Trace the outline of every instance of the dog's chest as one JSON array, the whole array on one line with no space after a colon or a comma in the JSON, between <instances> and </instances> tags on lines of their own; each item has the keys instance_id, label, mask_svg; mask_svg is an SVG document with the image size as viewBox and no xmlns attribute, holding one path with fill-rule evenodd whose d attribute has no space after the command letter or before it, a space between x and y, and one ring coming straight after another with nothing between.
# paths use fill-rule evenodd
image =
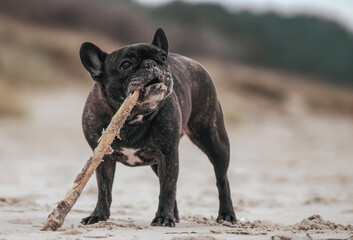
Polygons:
<instances>
[{"instance_id":1,"label":"dog's chest","mask_svg":"<svg viewBox=\"0 0 353 240\"><path fill-rule=\"evenodd\" d=\"M136 153L140 150L139 149L127 148L123 148L121 151L121 152L124 156L123 160L121 162L126 165L131 166L135 166L140 165L144 163L144 161L139 158Z\"/></svg>"},{"instance_id":2,"label":"dog's chest","mask_svg":"<svg viewBox=\"0 0 353 240\"><path fill-rule=\"evenodd\" d=\"M162 153L159 149L153 148L144 148L140 149L128 148L123 147L116 155L117 156L116 161L120 162L125 165L133 167L136 166L143 166L155 164L157 163L157 161L163 158L163 154Z\"/></svg>"}]
</instances>

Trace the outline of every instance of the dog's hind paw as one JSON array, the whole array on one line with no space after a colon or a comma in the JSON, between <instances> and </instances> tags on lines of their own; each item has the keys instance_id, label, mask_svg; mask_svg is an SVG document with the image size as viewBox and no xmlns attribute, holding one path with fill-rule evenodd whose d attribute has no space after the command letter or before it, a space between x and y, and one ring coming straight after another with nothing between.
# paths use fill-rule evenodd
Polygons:
<instances>
[{"instance_id":1,"label":"dog's hind paw","mask_svg":"<svg viewBox=\"0 0 353 240\"><path fill-rule=\"evenodd\" d=\"M236 217L234 213L223 213L225 214L220 214L217 218L217 222L220 223L228 222L232 224L235 224L236 222Z\"/></svg>"},{"instance_id":2,"label":"dog's hind paw","mask_svg":"<svg viewBox=\"0 0 353 240\"><path fill-rule=\"evenodd\" d=\"M175 223L174 219L171 219L173 218L167 216L165 217L159 216L161 217L155 217L152 221L151 225L154 226L160 226L175 227Z\"/></svg>"}]
</instances>

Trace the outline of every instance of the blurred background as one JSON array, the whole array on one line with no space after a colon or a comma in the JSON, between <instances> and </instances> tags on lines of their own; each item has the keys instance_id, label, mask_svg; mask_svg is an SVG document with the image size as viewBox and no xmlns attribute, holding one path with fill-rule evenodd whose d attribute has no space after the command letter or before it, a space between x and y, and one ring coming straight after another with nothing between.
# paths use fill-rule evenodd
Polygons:
<instances>
[{"instance_id":1,"label":"blurred background","mask_svg":"<svg viewBox=\"0 0 353 240\"><path fill-rule=\"evenodd\" d=\"M91 85L91 80L81 65L78 56L79 45L85 41L92 41L106 51L112 51L124 45L139 42L150 42L156 27L161 26L166 30L170 44L170 51L198 59L207 68L216 81L229 123L239 120L256 112L281 111L292 111L299 104L303 104L312 111L331 111L338 114L353 114L353 98L351 92L353 84L353 4L349 1L286 1L270 0L232 1L228 0L216 1L120 0L91 0L83 1L75 0L49 1L33 0L0 0L0 117L23 117L27 114L25 103L21 99L21 93L27 89L40 89L71 85Z\"/></svg>"},{"instance_id":2,"label":"blurred background","mask_svg":"<svg viewBox=\"0 0 353 240\"><path fill-rule=\"evenodd\" d=\"M18 218L26 219L31 223L41 223L53 206L63 195L91 153L81 130L81 116L84 104L93 82L81 64L78 53L82 42L91 41L107 52L111 52L125 45L140 42L151 42L155 29L161 25L167 33L170 51L196 59L208 70L214 81L223 110L231 143L231 166L229 172L233 198L239 219L266 220L282 223L294 223L312 214L317 214L334 221L353 224L353 174L353 13L353 0L221 0L217 1L195 0L181 1L159 0L0 0L0 169L6 169L0 175L0 205L1 217L10 219L8 231L16 239L18 225L10 225ZM216 187L211 165L200 151L184 138L181 144L181 166L178 196L178 204L182 216L200 214L205 217L215 216L218 204ZM157 205L158 183L150 168L127 168L119 165L114 196L120 201L113 201L112 212L114 217L142 219L147 227ZM95 178L89 184L69 222L76 224L93 209L97 193ZM143 199L135 198L137 192L145 193ZM17 216L18 209L23 209L22 216ZM25 230L30 225L20 221ZM202 174L195 174L195 169L202 170Z\"/></svg>"}]
</instances>

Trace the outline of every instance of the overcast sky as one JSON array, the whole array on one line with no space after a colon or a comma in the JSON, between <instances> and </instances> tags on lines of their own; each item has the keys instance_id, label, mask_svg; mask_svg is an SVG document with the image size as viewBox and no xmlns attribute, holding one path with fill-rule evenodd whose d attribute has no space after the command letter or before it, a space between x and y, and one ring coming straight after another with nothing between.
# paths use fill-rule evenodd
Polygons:
<instances>
[{"instance_id":1,"label":"overcast sky","mask_svg":"<svg viewBox=\"0 0 353 240\"><path fill-rule=\"evenodd\" d=\"M185 1L194 3L199 2L214 2L219 3L225 6L229 9L234 10L249 10L254 12L275 11L285 15L290 15L300 13L304 13L313 14L326 17L332 19L334 19L341 23L353 31L353 0L217 0L185 0ZM152 5L156 5L166 3L172 0L136 0L139 2L145 4Z\"/></svg>"}]
</instances>

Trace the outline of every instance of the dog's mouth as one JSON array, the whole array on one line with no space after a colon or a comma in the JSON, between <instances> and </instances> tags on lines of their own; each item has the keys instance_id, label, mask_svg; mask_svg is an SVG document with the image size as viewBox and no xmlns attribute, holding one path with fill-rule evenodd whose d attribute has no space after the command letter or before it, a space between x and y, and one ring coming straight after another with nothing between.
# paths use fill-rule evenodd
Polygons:
<instances>
[{"instance_id":1,"label":"dog's mouth","mask_svg":"<svg viewBox=\"0 0 353 240\"><path fill-rule=\"evenodd\" d=\"M161 83L160 79L157 77L154 78L146 84L143 88L144 89L152 85L156 84Z\"/></svg>"},{"instance_id":2,"label":"dog's mouth","mask_svg":"<svg viewBox=\"0 0 353 240\"><path fill-rule=\"evenodd\" d=\"M157 104L168 96L172 92L173 82L172 77L170 72L167 68L163 69L156 67L150 69L144 69L137 71L133 77L131 78L131 82L127 89L128 94L139 88L140 94L138 104L141 107L148 108L152 108L157 105Z\"/></svg>"},{"instance_id":3,"label":"dog's mouth","mask_svg":"<svg viewBox=\"0 0 353 240\"><path fill-rule=\"evenodd\" d=\"M139 100L137 100L141 103L147 103L153 101L157 101L161 100L165 97L167 89L167 87L164 82L163 82L157 77L155 77L144 86L142 88L140 92Z\"/></svg>"}]
</instances>

